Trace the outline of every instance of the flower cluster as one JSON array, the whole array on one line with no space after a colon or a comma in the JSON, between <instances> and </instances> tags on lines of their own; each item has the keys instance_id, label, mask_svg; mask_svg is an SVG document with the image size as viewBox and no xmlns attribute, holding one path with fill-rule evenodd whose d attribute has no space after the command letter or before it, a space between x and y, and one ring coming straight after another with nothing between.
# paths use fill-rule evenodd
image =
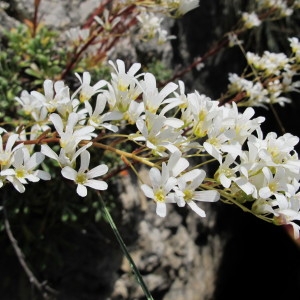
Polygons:
<instances>
[{"instance_id":1,"label":"flower cluster","mask_svg":"<svg viewBox=\"0 0 300 300\"><path fill-rule=\"evenodd\" d=\"M239 76L236 74L229 74L229 84L228 89L229 93L228 97L235 97L238 93L240 96L238 100L243 102L239 103L246 106L264 106L277 103L283 106L291 101L288 95L291 92L300 92L300 80L295 80L299 74L299 52L300 46L298 38L294 37L289 39L292 56L288 57L283 53L274 53L266 51L260 56L251 52L246 52L246 58L250 69L243 76Z\"/></svg>"},{"instance_id":2,"label":"flower cluster","mask_svg":"<svg viewBox=\"0 0 300 300\"><path fill-rule=\"evenodd\" d=\"M199 201L212 202L219 200L219 193L215 190L201 191L197 191L204 179L206 174L204 170L196 169L187 172L179 176L189 165L188 160L180 156L183 154L177 150L170 155L167 165L164 161L161 167L161 171L155 167L151 168L149 172L152 187L146 184L142 184L141 188L146 196L152 199L157 203L156 212L159 216L164 217L166 216L166 203L177 203L178 207L182 207L186 204L200 216L205 218L205 213L203 209L199 208L193 200Z\"/></svg>"},{"instance_id":3,"label":"flower cluster","mask_svg":"<svg viewBox=\"0 0 300 300\"><path fill-rule=\"evenodd\" d=\"M300 162L294 148L299 139L291 134L279 136L271 132L264 137L260 127L264 117L254 117L254 108L248 107L241 114L235 102L221 106L215 101L196 91L186 94L183 82L170 82L159 90L154 74L148 73L140 73L141 65L136 62L127 70L122 59L115 62L108 61L112 68L111 79L107 81L102 79L93 84L90 73L76 74L80 84L79 88L73 92L61 81L54 82L50 80L44 81L44 93L36 91L23 91L17 100L36 123L23 134L14 133L9 135L3 129L0 146L1 184L11 182L19 192L24 192L24 183L41 179L49 180L49 174L36 168L46 156L56 161L60 167L62 176L76 184L78 196L87 196L87 188L106 190L109 184L98 178L110 171L105 162L90 168L90 148L95 147L116 153L130 167L135 168L133 162L140 163L150 167L149 176L150 184L142 182L141 188L146 197L153 199L157 206L156 211L158 215L164 217L167 212L167 203L173 203L182 208L186 204L202 218L206 214L194 201L214 202L220 199L226 202L234 203L269 221L279 224L292 224L296 237L300 228L295 221L299 220L300 196L299 197ZM218 165L211 178L206 177L206 173L201 166L214 162ZM126 142L137 148L132 152L126 152L122 146ZM291 61L280 59L286 64ZM31 133L30 139L23 138ZM36 150L41 143L40 151Z\"/></svg>"},{"instance_id":4,"label":"flower cluster","mask_svg":"<svg viewBox=\"0 0 300 300\"><path fill-rule=\"evenodd\" d=\"M293 14L294 10L298 8L299 6L299 1L291 1L291 4L287 1L283 0L256 0L257 11L259 11L262 13L266 12L271 15L269 17L273 19L276 19L289 16Z\"/></svg>"}]
</instances>

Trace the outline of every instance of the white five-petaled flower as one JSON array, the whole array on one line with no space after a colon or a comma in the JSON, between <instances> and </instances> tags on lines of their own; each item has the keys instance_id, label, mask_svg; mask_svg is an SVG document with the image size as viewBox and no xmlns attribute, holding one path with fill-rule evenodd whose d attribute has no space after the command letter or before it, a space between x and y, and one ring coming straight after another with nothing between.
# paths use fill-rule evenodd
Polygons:
<instances>
[{"instance_id":1,"label":"white five-petaled flower","mask_svg":"<svg viewBox=\"0 0 300 300\"><path fill-rule=\"evenodd\" d=\"M174 203L174 193L170 192L174 189L177 181L175 177L170 176L170 171L166 164L163 161L162 166L162 171L154 167L150 169L149 174L150 179L152 187L146 184L141 185L141 188L144 193L146 197L153 199L156 203L156 213L161 217L165 217L167 211L166 207L166 203Z\"/></svg>"},{"instance_id":2,"label":"white five-petaled flower","mask_svg":"<svg viewBox=\"0 0 300 300\"><path fill-rule=\"evenodd\" d=\"M45 80L43 85L44 89L44 94L41 93L36 91L32 91L31 94L34 98L38 100L50 113L55 111L59 105L62 105L67 103L71 101L69 93L69 87L64 85L64 82L60 80L55 82L51 80L47 79L48 80Z\"/></svg>"},{"instance_id":3,"label":"white five-petaled flower","mask_svg":"<svg viewBox=\"0 0 300 300\"><path fill-rule=\"evenodd\" d=\"M72 180L78 185L76 190L79 196L84 197L87 195L87 187L89 187L98 190L106 190L108 187L107 183L102 180L98 180L93 178L99 177L107 173L108 169L107 165L103 164L99 165L95 167L88 171L90 160L90 153L87 151L85 151L80 154L81 161L81 165L78 171L75 170L69 166L64 167L61 171L62 175L66 178Z\"/></svg>"},{"instance_id":4,"label":"white five-petaled flower","mask_svg":"<svg viewBox=\"0 0 300 300\"><path fill-rule=\"evenodd\" d=\"M95 94L100 92L103 87L107 85L107 81L103 80L100 80L92 86L91 85L91 76L89 72L83 72L82 79L78 73L75 73L81 84L79 88L76 90L72 96L72 99L76 96L78 92L80 92L79 97L80 102L82 102L89 101L91 97Z\"/></svg>"},{"instance_id":5,"label":"white five-petaled flower","mask_svg":"<svg viewBox=\"0 0 300 300\"><path fill-rule=\"evenodd\" d=\"M106 122L106 121L119 120L123 117L121 113L116 111L108 112L103 113L104 110L106 106L107 101L106 97L102 94L98 94L95 107L94 110L89 102L85 102L85 106L87 111L88 111L89 117L88 123L93 126L96 127L103 127L114 132L118 132L118 127L115 125Z\"/></svg>"},{"instance_id":6,"label":"white five-petaled flower","mask_svg":"<svg viewBox=\"0 0 300 300\"><path fill-rule=\"evenodd\" d=\"M42 170L34 170L44 159L45 156L39 152L35 152L31 157L29 151L26 147L23 147L14 152L12 166L14 167L2 171L0 176L6 176L6 179L12 183L18 192L23 193L25 190L24 184L27 184L27 180L33 182L37 182L41 179L46 180L51 180L50 174Z\"/></svg>"},{"instance_id":7,"label":"white five-petaled flower","mask_svg":"<svg viewBox=\"0 0 300 300\"><path fill-rule=\"evenodd\" d=\"M166 156L165 150L168 149L171 153L178 150L176 142L180 140L182 131L175 129L180 127L184 123L180 120L175 118L167 118L161 115L156 115L146 111L146 114L137 119L136 125L140 133L134 134L132 139L136 141L145 141L148 148L152 150L155 154L162 156Z\"/></svg>"},{"instance_id":8,"label":"white five-petaled flower","mask_svg":"<svg viewBox=\"0 0 300 300\"><path fill-rule=\"evenodd\" d=\"M15 143L18 138L18 134L13 134L8 137L8 138L5 145L5 148L3 148L3 138L4 137L0 136L0 165L3 169L3 167L7 168L11 163L11 159L13 152L22 147L23 147L23 144L20 144L16 146L13 148L13 147Z\"/></svg>"},{"instance_id":9,"label":"white five-petaled flower","mask_svg":"<svg viewBox=\"0 0 300 300\"><path fill-rule=\"evenodd\" d=\"M85 126L74 131L75 126L79 123L79 117L77 113L73 112L69 115L65 129L62 118L56 113L51 114L49 118L55 127L56 130L60 137L60 146L65 149L65 153L71 152L73 153L76 147L80 141L85 140L91 140L92 136L92 132L96 129L92 126Z\"/></svg>"},{"instance_id":10,"label":"white five-petaled flower","mask_svg":"<svg viewBox=\"0 0 300 300\"><path fill-rule=\"evenodd\" d=\"M111 31L121 20L121 18L120 17L110 18L109 11L109 10L105 8L103 12L103 15L102 20L99 16L95 16L94 19L98 24L102 26L104 30L109 31ZM111 19L113 20L110 20Z\"/></svg>"},{"instance_id":11,"label":"white five-petaled flower","mask_svg":"<svg viewBox=\"0 0 300 300\"><path fill-rule=\"evenodd\" d=\"M153 74L147 72L144 76L144 81L140 82L143 93L143 100L146 110L152 113L156 113L162 105L167 104L160 112L161 115L164 115L168 111L173 108L184 102L180 99L175 97L167 98L166 97L175 91L178 87L178 85L172 82L169 83L165 86L159 91L157 87L156 79Z\"/></svg>"},{"instance_id":12,"label":"white five-petaled flower","mask_svg":"<svg viewBox=\"0 0 300 300\"><path fill-rule=\"evenodd\" d=\"M197 206L197 204L193 201L214 202L218 201L220 197L219 193L215 190L199 191L197 190L204 179L206 175L205 170L195 169L186 173L177 179L178 188L179 188L176 192L176 198L178 206L182 207L187 203L189 207L201 217L205 217L206 215L204 210Z\"/></svg>"},{"instance_id":13,"label":"white five-petaled flower","mask_svg":"<svg viewBox=\"0 0 300 300\"><path fill-rule=\"evenodd\" d=\"M242 19L244 23L245 28L249 29L260 25L261 23L261 21L255 12L250 13L244 12L242 15Z\"/></svg>"},{"instance_id":14,"label":"white five-petaled flower","mask_svg":"<svg viewBox=\"0 0 300 300\"><path fill-rule=\"evenodd\" d=\"M66 166L75 167L77 157L84 151L94 143L90 142L88 143L77 150L75 149L71 152L66 153L65 149L61 147L59 155L57 154L46 144L41 145L41 153L57 161L62 168Z\"/></svg>"},{"instance_id":15,"label":"white five-petaled flower","mask_svg":"<svg viewBox=\"0 0 300 300\"><path fill-rule=\"evenodd\" d=\"M114 71L111 75L112 78L111 83L116 86L117 90L122 91L127 91L128 88L131 84L136 83L136 79L137 77L142 75L143 74L136 75L136 74L139 70L141 68L141 64L139 63L135 63L131 66L127 72L126 71L125 64L123 60L117 59L116 62L116 66L110 59L109 64L113 67Z\"/></svg>"}]
</instances>

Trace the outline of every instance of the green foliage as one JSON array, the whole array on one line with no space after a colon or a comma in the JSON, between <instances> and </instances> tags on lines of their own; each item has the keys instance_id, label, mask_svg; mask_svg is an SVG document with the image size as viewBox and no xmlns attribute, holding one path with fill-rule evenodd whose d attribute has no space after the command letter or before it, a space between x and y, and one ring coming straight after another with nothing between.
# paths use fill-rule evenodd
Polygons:
<instances>
[{"instance_id":1,"label":"green foliage","mask_svg":"<svg viewBox=\"0 0 300 300\"><path fill-rule=\"evenodd\" d=\"M172 74L172 70L167 67L161 60L153 59L152 61L147 64L148 65L144 67L144 71L152 73L156 78L158 82L163 82L171 78Z\"/></svg>"},{"instance_id":2,"label":"green foliage","mask_svg":"<svg viewBox=\"0 0 300 300\"><path fill-rule=\"evenodd\" d=\"M5 32L0 49L0 95L1 99L0 106L1 110L0 115L0 119L6 121L10 121L16 110L16 104L15 97L20 94L21 89L31 90L40 86L46 78L52 79L59 74L60 74L65 63L65 54L58 46L56 41L58 33L46 27L40 26L33 37L32 31L29 25L21 24L17 27Z\"/></svg>"}]
</instances>

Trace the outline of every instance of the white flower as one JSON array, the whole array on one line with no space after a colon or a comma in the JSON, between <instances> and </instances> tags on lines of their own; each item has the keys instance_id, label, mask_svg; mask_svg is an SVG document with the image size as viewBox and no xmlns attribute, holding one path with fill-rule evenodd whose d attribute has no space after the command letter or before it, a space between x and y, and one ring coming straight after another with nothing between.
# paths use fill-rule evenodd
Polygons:
<instances>
[{"instance_id":1,"label":"white flower","mask_svg":"<svg viewBox=\"0 0 300 300\"><path fill-rule=\"evenodd\" d=\"M144 193L146 197L153 199L156 203L156 213L161 217L165 217L167 211L166 207L166 203L174 203L174 193L170 193L175 186L177 181L175 177L170 177L170 172L168 168L164 162L162 164L162 171L154 167L150 169L149 174L150 179L152 187L146 184L141 185L141 188Z\"/></svg>"},{"instance_id":2,"label":"white flower","mask_svg":"<svg viewBox=\"0 0 300 300\"><path fill-rule=\"evenodd\" d=\"M107 173L108 169L107 165L103 164L99 165L92 169L88 171L90 160L90 153L87 151L85 151L80 154L81 161L81 165L78 171L75 170L69 166L64 167L61 171L62 175L66 178L72 180L78 185L76 190L79 196L84 197L87 195L87 187L89 187L98 190L106 190L108 187L107 183L102 180L97 180L92 178L99 177Z\"/></svg>"},{"instance_id":3,"label":"white flower","mask_svg":"<svg viewBox=\"0 0 300 300\"><path fill-rule=\"evenodd\" d=\"M99 16L95 16L94 19L98 24L102 26L104 30L109 31L111 31L121 20L121 18L119 17L111 18L113 19L112 22L109 20L110 18L109 14L109 10L105 8L103 12L103 21Z\"/></svg>"},{"instance_id":4,"label":"white flower","mask_svg":"<svg viewBox=\"0 0 300 300\"><path fill-rule=\"evenodd\" d=\"M92 86L91 85L91 76L89 72L83 72L82 80L78 73L74 73L79 80L81 84L81 86L76 90L72 96L72 99L76 96L78 92L80 92L79 99L82 103L86 101L89 101L91 97L95 94L100 92L103 87L107 85L107 82L104 80L100 80Z\"/></svg>"},{"instance_id":5,"label":"white flower","mask_svg":"<svg viewBox=\"0 0 300 300\"><path fill-rule=\"evenodd\" d=\"M98 94L94 111L93 110L91 105L89 102L85 102L85 106L87 111L88 111L89 117L88 123L93 126L99 128L103 127L108 129L114 132L118 132L118 127L115 125L108 123L105 122L108 121L115 120L119 120L122 118L122 114L119 112L107 112L103 114L102 114L105 108L107 101L106 97L102 94Z\"/></svg>"},{"instance_id":6,"label":"white flower","mask_svg":"<svg viewBox=\"0 0 300 300\"><path fill-rule=\"evenodd\" d=\"M164 29L159 28L157 32L158 37L157 41L158 45L160 45L165 44L168 40L175 39L176 39L176 36L174 35L168 35L168 31Z\"/></svg>"},{"instance_id":7,"label":"white flower","mask_svg":"<svg viewBox=\"0 0 300 300\"><path fill-rule=\"evenodd\" d=\"M195 212L201 217L205 217L206 215L204 210L197 206L196 202L194 201L214 202L218 201L220 197L219 193L215 190L201 191L197 191L200 185L203 181L206 175L205 170L195 169L186 173L178 178L177 182L179 190L176 191L176 195L175 199L177 200L177 204L181 207L185 205L185 203Z\"/></svg>"},{"instance_id":8,"label":"white flower","mask_svg":"<svg viewBox=\"0 0 300 300\"><path fill-rule=\"evenodd\" d=\"M0 138L0 164L3 169L3 167L7 168L11 163L12 154L18 149L24 146L22 145L24 144L20 144L13 148L13 147L19 136L18 134L11 134L6 141L3 141L3 137L1 135ZM5 148L3 148L3 144L5 144Z\"/></svg>"},{"instance_id":9,"label":"white flower","mask_svg":"<svg viewBox=\"0 0 300 300\"><path fill-rule=\"evenodd\" d=\"M300 192L297 193L297 194L292 197L288 199L286 207L278 207L274 209L274 223L280 225L291 225L293 230L294 236L295 239L299 239L299 232L300 228L299 224L300 218Z\"/></svg>"},{"instance_id":10,"label":"white flower","mask_svg":"<svg viewBox=\"0 0 300 300\"><path fill-rule=\"evenodd\" d=\"M139 63L135 63L131 66L127 72L126 73L125 64L123 60L117 59L116 62L116 66L110 59L109 63L113 68L115 72L111 73L112 80L112 84L114 87L115 85L117 90L122 91L127 91L129 86L133 84L134 86L137 82L136 77L142 75L136 75L136 74L139 70L141 68L141 64Z\"/></svg>"},{"instance_id":11,"label":"white flower","mask_svg":"<svg viewBox=\"0 0 300 300\"><path fill-rule=\"evenodd\" d=\"M1 172L1 176L7 176L6 179L9 180L20 193L23 193L25 190L24 184L27 184L27 180L33 182L37 182L41 179L46 180L51 180L50 174L42 170L34 170L44 159L44 155L39 152L35 152L31 157L29 151L26 147L22 148L17 150L14 154L14 158L12 164L13 168L7 169Z\"/></svg>"},{"instance_id":12,"label":"white flower","mask_svg":"<svg viewBox=\"0 0 300 300\"><path fill-rule=\"evenodd\" d=\"M286 207L287 198L286 198L285 194L289 194L289 196L293 196L295 193L295 191L289 183L288 185L287 179L284 168L277 168L274 177L273 175L269 168L265 167L262 170L264 177L262 184L262 186L259 190L259 196L264 199L270 198L271 196L275 196L276 200L277 203L280 208L285 207Z\"/></svg>"},{"instance_id":13,"label":"white flower","mask_svg":"<svg viewBox=\"0 0 300 300\"><path fill-rule=\"evenodd\" d=\"M151 12L147 12L146 8L141 8L140 11L139 15L137 16L137 20L138 20L140 24L140 28L139 33L141 37L141 39L146 40L150 40L156 37L158 31L161 27L161 24L163 20L163 18L159 18L158 16Z\"/></svg>"},{"instance_id":14,"label":"white flower","mask_svg":"<svg viewBox=\"0 0 300 300\"><path fill-rule=\"evenodd\" d=\"M237 163L235 162L236 156L229 153L225 156L225 158L222 163L221 161L219 168L215 173L214 178L222 184L225 188L229 188L232 182L233 181L234 181L236 177L235 172L236 174L236 165Z\"/></svg>"},{"instance_id":15,"label":"white flower","mask_svg":"<svg viewBox=\"0 0 300 300\"><path fill-rule=\"evenodd\" d=\"M43 85L44 89L44 95L41 93L36 91L32 91L31 94L32 96L45 106L50 113L55 111L56 110L58 106L65 104L71 101L69 93L69 87L65 86L63 81L58 81L54 82L51 80L46 79L48 80L45 80Z\"/></svg>"},{"instance_id":16,"label":"white flower","mask_svg":"<svg viewBox=\"0 0 300 300\"><path fill-rule=\"evenodd\" d=\"M177 84L170 82L159 92L156 83L156 79L153 74L147 72L144 76L144 81L140 82L143 92L143 100L146 110L152 113L156 113L161 106L162 105L167 104L159 114L164 115L166 112L182 103L182 99L173 97L166 99L164 99L178 88Z\"/></svg>"},{"instance_id":17,"label":"white flower","mask_svg":"<svg viewBox=\"0 0 300 300\"><path fill-rule=\"evenodd\" d=\"M229 109L225 110L228 114L227 118L232 119L233 123L231 127L235 134L234 140L238 141L242 145L250 135L256 130L260 130L260 127L261 123L266 119L263 117L258 117L254 119L250 119L254 116L255 112L253 108L251 107L247 107L243 113L240 113L237 106L235 102L233 102Z\"/></svg>"},{"instance_id":18,"label":"white flower","mask_svg":"<svg viewBox=\"0 0 300 300\"><path fill-rule=\"evenodd\" d=\"M123 116L126 121L128 121L129 124L135 124L140 116L145 110L144 104L143 102L131 101L129 105L128 109L125 113L124 111L124 116Z\"/></svg>"},{"instance_id":19,"label":"white flower","mask_svg":"<svg viewBox=\"0 0 300 300\"><path fill-rule=\"evenodd\" d=\"M211 156L215 158L221 163L222 159L222 153L231 153L235 155L241 155L241 144L234 140L235 133L234 132L223 127L225 122L221 116L219 116L213 120L213 125L208 130L207 134L207 138L203 144L205 149Z\"/></svg>"},{"instance_id":20,"label":"white flower","mask_svg":"<svg viewBox=\"0 0 300 300\"><path fill-rule=\"evenodd\" d=\"M238 45L240 45L244 42L241 40L239 40L237 35L233 32L229 32L228 35L229 47L232 47Z\"/></svg>"},{"instance_id":21,"label":"white flower","mask_svg":"<svg viewBox=\"0 0 300 300\"><path fill-rule=\"evenodd\" d=\"M89 140L93 137L91 133L96 129L92 126L85 126L79 129L74 130L75 126L78 124L79 118L78 114L73 112L69 115L67 123L65 127L61 118L58 114L55 113L51 114L49 118L55 127L56 130L60 137L60 146L65 149L66 153L73 152L76 147L81 140Z\"/></svg>"},{"instance_id":22,"label":"white flower","mask_svg":"<svg viewBox=\"0 0 300 300\"><path fill-rule=\"evenodd\" d=\"M181 131L175 129L173 126L179 126L183 124L181 120L173 118L168 119L165 116L152 114L146 111L145 120L141 117L137 120L136 125L141 134L132 134L132 139L136 141L145 141L148 148L152 149L154 153L164 157L166 148L171 152L178 151L178 149L175 145L177 141L181 138Z\"/></svg>"},{"instance_id":23,"label":"white flower","mask_svg":"<svg viewBox=\"0 0 300 300\"><path fill-rule=\"evenodd\" d=\"M87 144L75 151L66 153L65 149L61 147L60 152L58 156L47 144L45 144L41 145L41 153L42 153L50 158L51 158L58 162L61 167L69 166L74 168L76 165L76 158L84 151L93 144L92 143L92 142L87 143Z\"/></svg>"},{"instance_id":24,"label":"white flower","mask_svg":"<svg viewBox=\"0 0 300 300\"><path fill-rule=\"evenodd\" d=\"M244 22L244 26L248 29L258 26L262 23L255 12L250 13L244 12L242 15L242 19Z\"/></svg>"},{"instance_id":25,"label":"white flower","mask_svg":"<svg viewBox=\"0 0 300 300\"><path fill-rule=\"evenodd\" d=\"M168 168L170 173L170 176L175 177L175 178L181 174L184 170L188 168L189 164L188 160L187 159L182 157L182 153L180 151L176 151L172 153L171 154L168 160L167 165Z\"/></svg>"},{"instance_id":26,"label":"white flower","mask_svg":"<svg viewBox=\"0 0 300 300\"><path fill-rule=\"evenodd\" d=\"M44 104L44 103L40 101L40 99L35 98L35 97L28 93L28 91L24 90L21 93L20 97L16 97L15 99L22 107L25 113L25 114L29 115L34 113L35 112L36 113L40 111Z\"/></svg>"},{"instance_id":27,"label":"white flower","mask_svg":"<svg viewBox=\"0 0 300 300\"><path fill-rule=\"evenodd\" d=\"M70 29L66 31L66 35L75 46L79 46L80 44L81 43L86 41L90 34L90 29L88 28L81 29L78 25L77 27L70 28Z\"/></svg>"}]
</instances>

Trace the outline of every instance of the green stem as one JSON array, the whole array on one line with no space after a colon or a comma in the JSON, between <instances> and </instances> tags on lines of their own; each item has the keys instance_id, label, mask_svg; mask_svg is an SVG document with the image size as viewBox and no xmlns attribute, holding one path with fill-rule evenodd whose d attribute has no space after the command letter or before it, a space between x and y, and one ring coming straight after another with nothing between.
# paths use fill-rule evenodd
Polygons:
<instances>
[{"instance_id":1,"label":"green stem","mask_svg":"<svg viewBox=\"0 0 300 300\"><path fill-rule=\"evenodd\" d=\"M136 278L148 300L154 300L143 279L131 256L127 249L127 248L110 214L100 193L98 191L97 195L98 194L100 201L101 207L109 223L118 242L124 254L130 265L132 270L136 277Z\"/></svg>"}]
</instances>

